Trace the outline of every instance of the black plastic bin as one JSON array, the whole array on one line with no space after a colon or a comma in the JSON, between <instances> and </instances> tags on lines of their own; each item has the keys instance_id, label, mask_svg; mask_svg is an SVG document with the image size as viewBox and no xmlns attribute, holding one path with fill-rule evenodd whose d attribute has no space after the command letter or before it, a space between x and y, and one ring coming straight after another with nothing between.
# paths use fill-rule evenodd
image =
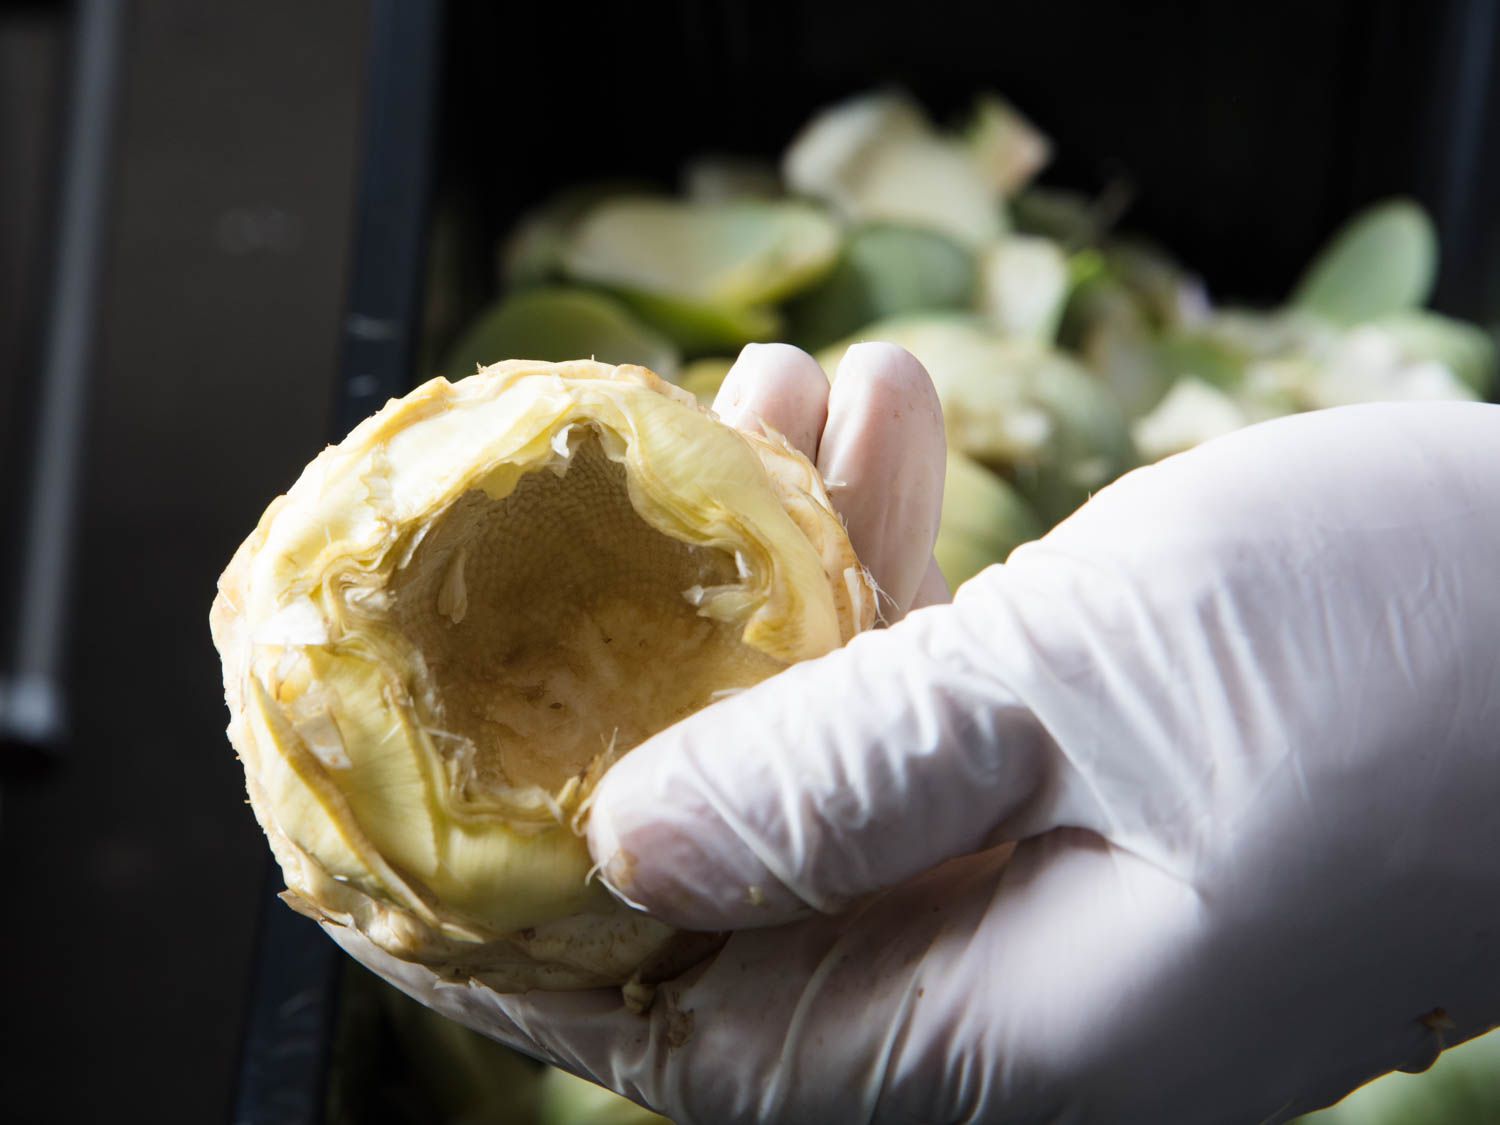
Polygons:
<instances>
[{"instance_id":1,"label":"black plastic bin","mask_svg":"<svg viewBox=\"0 0 1500 1125\"><path fill-rule=\"evenodd\" d=\"M1436 308L1490 325L1500 318L1500 2L1458 0L1416 6L1390 0L1245 5L979 4L932 0L923 4L697 0L590 8L374 0L355 243L334 438L423 375L422 366L494 292L496 242L520 214L566 184L612 177L674 186L683 158L698 153L773 156L815 107L882 84L907 88L940 116L963 109L978 90L1000 90L1058 142L1058 156L1045 181L1094 190L1109 182L1127 182L1136 201L1123 225L1155 236L1234 299L1277 301L1330 230L1364 203L1395 193L1417 197L1436 218L1444 256ZM362 1044L371 1069L401 1065L356 970L314 926L272 899L280 875L270 872L235 1111L236 1122L281 1123L386 1119L379 1105L356 1103L329 1079L335 1039ZM443 263L428 262L429 232L438 213L451 236Z\"/></svg>"}]
</instances>

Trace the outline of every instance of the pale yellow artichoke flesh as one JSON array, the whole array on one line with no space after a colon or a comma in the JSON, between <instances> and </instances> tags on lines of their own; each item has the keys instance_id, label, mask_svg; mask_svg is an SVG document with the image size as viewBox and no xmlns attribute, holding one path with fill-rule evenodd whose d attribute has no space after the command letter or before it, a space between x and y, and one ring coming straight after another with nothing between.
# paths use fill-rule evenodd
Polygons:
<instances>
[{"instance_id":1,"label":"pale yellow artichoke flesh","mask_svg":"<svg viewBox=\"0 0 1500 1125\"><path fill-rule=\"evenodd\" d=\"M782 665L774 657L743 643L734 624L701 615L684 591L732 586L737 580L734 558L722 550L692 546L661 534L636 513L628 498L624 468L606 457L596 435L589 434L572 454L566 476L537 472L522 478L509 496L496 502L477 489L464 494L439 520L390 587L394 627L421 655L443 704L446 737L471 751L465 783L479 794L499 795L533 785L555 793L612 745L622 750L706 705L716 693L755 683Z\"/></svg>"},{"instance_id":2,"label":"pale yellow artichoke flesh","mask_svg":"<svg viewBox=\"0 0 1500 1125\"><path fill-rule=\"evenodd\" d=\"M874 622L874 595L812 465L784 442L731 430L645 368L511 361L454 384L437 379L387 407L314 461L287 495L274 502L224 574L211 621L224 664L231 739L243 760L251 802L281 864L293 905L326 924L352 927L392 955L499 987L580 987L624 981L683 944L667 927L627 910L589 879L590 860L581 833L592 787L618 756L677 720L796 661L825 653Z\"/></svg>"}]
</instances>

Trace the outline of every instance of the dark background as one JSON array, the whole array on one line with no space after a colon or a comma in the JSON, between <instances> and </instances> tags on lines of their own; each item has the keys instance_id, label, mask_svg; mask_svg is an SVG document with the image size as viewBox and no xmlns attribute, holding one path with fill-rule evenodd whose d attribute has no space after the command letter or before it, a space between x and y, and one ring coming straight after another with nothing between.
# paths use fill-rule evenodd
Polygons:
<instances>
[{"instance_id":1,"label":"dark background","mask_svg":"<svg viewBox=\"0 0 1500 1125\"><path fill-rule=\"evenodd\" d=\"M205 619L218 572L266 503L328 439L352 264L371 1L204 3L197 0L137 0L129 6L83 478L72 640L71 741L55 765L1 780L0 1119L23 1121L218 1121L228 1114L264 891L265 847L244 802ZM1124 225L1148 232L1206 274L1219 295L1275 301L1330 230L1360 204L1393 192L1415 193L1437 216L1446 252L1439 307L1493 324L1500 316L1495 47L1500 24L1496 3L1303 2L1235 5L787 3L783 1L598 6L451 5L434 188L454 248L438 287L455 319L484 297L494 272L494 243L520 210L575 180L638 175L670 185L687 153L777 153L814 107L879 83L905 84L942 117L962 110L977 89L999 89L1057 141L1058 158L1043 180L1090 189L1125 181L1137 200ZM18 534L55 192L58 123L68 68L67 5L0 7L0 486L0 565Z\"/></svg>"},{"instance_id":2,"label":"dark background","mask_svg":"<svg viewBox=\"0 0 1500 1125\"><path fill-rule=\"evenodd\" d=\"M227 1117L258 913L265 845L244 801L238 765L222 733L227 719L206 624L217 574L267 502L323 444L336 367L366 30L364 4L351 0L225 4L170 0L130 4L94 382L87 433L75 594L70 744L55 769L0 782L0 854L5 888L0 920L0 1119L15 1122L216 1122ZM7 184L0 263L8 282L24 249L45 246L53 186L44 182L23 209L11 204L24 166L43 182L54 170L20 163L11 145L48 148L26 132L57 115L67 76L66 7L7 10L0 25L1 183ZM28 312L0 297L1 340L26 339L31 362L46 263L34 255L21 291ZM24 447L26 416L5 407L29 389L15 352L0 357L0 442ZM14 511L0 527L0 546L19 529Z\"/></svg>"}]
</instances>

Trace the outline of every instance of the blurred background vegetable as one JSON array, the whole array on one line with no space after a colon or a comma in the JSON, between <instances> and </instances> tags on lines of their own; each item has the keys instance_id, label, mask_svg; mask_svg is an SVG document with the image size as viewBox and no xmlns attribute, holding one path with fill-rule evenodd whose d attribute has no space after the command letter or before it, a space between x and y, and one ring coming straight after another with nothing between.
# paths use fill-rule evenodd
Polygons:
<instances>
[{"instance_id":1,"label":"blurred background vegetable","mask_svg":"<svg viewBox=\"0 0 1500 1125\"><path fill-rule=\"evenodd\" d=\"M1389 199L1352 218L1304 270L1281 307L1246 308L1217 303L1196 273L1153 244L1117 231L1123 201L1110 189L1094 199L1034 185L1053 144L1005 100L985 93L955 129L940 128L908 96L881 90L818 111L789 144L777 173L763 163L706 157L688 163L685 198L643 195L638 185L583 185L563 190L505 237L500 298L461 333L441 367L452 375L511 354L551 360L587 355L648 365L710 401L740 344L783 338L816 352L831 377L848 343L880 338L910 349L931 371L942 400L951 444L962 456L944 512L943 569L956 584L1058 521L1124 471L1254 422L1302 410L1363 401L1485 397L1496 376L1496 343L1486 330L1426 310L1437 272L1437 242L1430 218L1412 200Z\"/></svg>"}]
</instances>

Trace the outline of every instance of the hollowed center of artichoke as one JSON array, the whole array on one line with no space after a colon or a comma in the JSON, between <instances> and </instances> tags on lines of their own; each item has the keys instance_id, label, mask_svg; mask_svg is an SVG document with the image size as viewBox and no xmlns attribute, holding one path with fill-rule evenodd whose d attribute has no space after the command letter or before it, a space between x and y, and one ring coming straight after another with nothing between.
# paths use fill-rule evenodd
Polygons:
<instances>
[{"instance_id":1,"label":"hollowed center of artichoke","mask_svg":"<svg viewBox=\"0 0 1500 1125\"><path fill-rule=\"evenodd\" d=\"M712 701L717 693L754 684L781 665L741 641L739 627L699 616L686 591L738 581L734 558L726 552L682 543L653 528L635 511L628 497L625 468L607 456L591 431L565 464L530 473L500 502L475 489L466 493L441 516L391 586L398 627L420 652L438 696L438 749L457 758L468 785L492 796L533 785L555 792L604 753L620 753Z\"/></svg>"}]
</instances>

